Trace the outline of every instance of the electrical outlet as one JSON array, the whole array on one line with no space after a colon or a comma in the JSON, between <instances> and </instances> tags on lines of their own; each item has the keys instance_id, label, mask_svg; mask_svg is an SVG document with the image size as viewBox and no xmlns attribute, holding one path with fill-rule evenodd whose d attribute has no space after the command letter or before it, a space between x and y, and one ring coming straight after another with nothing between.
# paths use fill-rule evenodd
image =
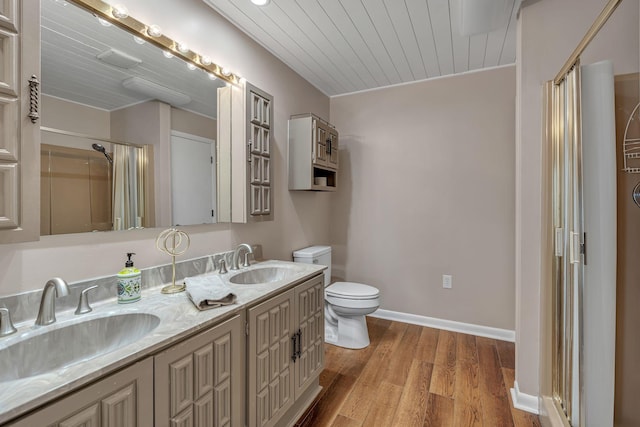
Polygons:
<instances>
[{"instance_id":1,"label":"electrical outlet","mask_svg":"<svg viewBox=\"0 0 640 427\"><path fill-rule=\"evenodd\" d=\"M452 288L452 276L450 275L443 275L442 278L442 284L443 288L450 289Z\"/></svg>"}]
</instances>

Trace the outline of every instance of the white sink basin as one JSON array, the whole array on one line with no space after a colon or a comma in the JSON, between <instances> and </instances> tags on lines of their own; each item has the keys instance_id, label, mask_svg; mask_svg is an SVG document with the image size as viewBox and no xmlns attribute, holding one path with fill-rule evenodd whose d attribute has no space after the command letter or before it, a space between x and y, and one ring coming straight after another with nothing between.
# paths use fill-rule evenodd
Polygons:
<instances>
[{"instance_id":1,"label":"white sink basin","mask_svg":"<svg viewBox=\"0 0 640 427\"><path fill-rule=\"evenodd\" d=\"M229 282L236 284L246 284L244 285L270 283L286 279L295 273L293 269L282 267L261 267L242 272L230 277Z\"/></svg>"},{"instance_id":2,"label":"white sink basin","mask_svg":"<svg viewBox=\"0 0 640 427\"><path fill-rule=\"evenodd\" d=\"M37 329L26 333L24 338L5 348L0 348L0 382L25 378L57 370L110 352L127 345L139 339L155 329L160 324L160 319L154 315L142 313L131 313L92 319L53 329Z\"/></svg>"}]
</instances>

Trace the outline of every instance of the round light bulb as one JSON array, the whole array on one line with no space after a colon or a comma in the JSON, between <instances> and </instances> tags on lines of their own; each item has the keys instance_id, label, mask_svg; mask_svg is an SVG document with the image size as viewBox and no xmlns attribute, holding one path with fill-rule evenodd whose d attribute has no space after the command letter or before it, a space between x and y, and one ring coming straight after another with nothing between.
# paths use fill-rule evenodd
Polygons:
<instances>
[{"instance_id":1,"label":"round light bulb","mask_svg":"<svg viewBox=\"0 0 640 427\"><path fill-rule=\"evenodd\" d=\"M106 20L102 18L98 18L99 23L103 26L106 27L111 27L112 25L111 23Z\"/></svg>"},{"instance_id":2,"label":"round light bulb","mask_svg":"<svg viewBox=\"0 0 640 427\"><path fill-rule=\"evenodd\" d=\"M115 18L119 19L123 19L128 17L128 9L123 5L119 4L112 6L112 14Z\"/></svg>"},{"instance_id":3,"label":"round light bulb","mask_svg":"<svg viewBox=\"0 0 640 427\"><path fill-rule=\"evenodd\" d=\"M265 6L270 3L270 0L251 0L252 3L258 6Z\"/></svg>"},{"instance_id":4,"label":"round light bulb","mask_svg":"<svg viewBox=\"0 0 640 427\"><path fill-rule=\"evenodd\" d=\"M202 56L201 59L201 63L204 65L210 65L212 62L211 58L207 56Z\"/></svg>"},{"instance_id":5,"label":"round light bulb","mask_svg":"<svg viewBox=\"0 0 640 427\"><path fill-rule=\"evenodd\" d=\"M165 51L164 49L163 54L167 59L169 59L173 58L173 54L170 52L166 50Z\"/></svg>"},{"instance_id":6,"label":"round light bulb","mask_svg":"<svg viewBox=\"0 0 640 427\"><path fill-rule=\"evenodd\" d=\"M182 53L187 53L189 50L189 48L187 44L185 43L178 43L177 46L177 50L181 52Z\"/></svg>"},{"instance_id":7,"label":"round light bulb","mask_svg":"<svg viewBox=\"0 0 640 427\"><path fill-rule=\"evenodd\" d=\"M152 25L147 28L147 34L152 37L160 37L162 34L161 28L157 25Z\"/></svg>"},{"instance_id":8,"label":"round light bulb","mask_svg":"<svg viewBox=\"0 0 640 427\"><path fill-rule=\"evenodd\" d=\"M133 36L134 41L138 44L141 45L145 44L147 42L142 38L137 36Z\"/></svg>"},{"instance_id":9,"label":"round light bulb","mask_svg":"<svg viewBox=\"0 0 640 427\"><path fill-rule=\"evenodd\" d=\"M231 72L228 68L224 67L223 69L222 67L221 73L226 76L228 76L232 73Z\"/></svg>"},{"instance_id":10,"label":"round light bulb","mask_svg":"<svg viewBox=\"0 0 640 427\"><path fill-rule=\"evenodd\" d=\"M212 73L210 71L208 74L210 80L216 80L217 77Z\"/></svg>"},{"instance_id":11,"label":"round light bulb","mask_svg":"<svg viewBox=\"0 0 640 427\"><path fill-rule=\"evenodd\" d=\"M187 67L188 69L193 71L194 70L197 68L194 64L190 63L187 63Z\"/></svg>"}]
</instances>

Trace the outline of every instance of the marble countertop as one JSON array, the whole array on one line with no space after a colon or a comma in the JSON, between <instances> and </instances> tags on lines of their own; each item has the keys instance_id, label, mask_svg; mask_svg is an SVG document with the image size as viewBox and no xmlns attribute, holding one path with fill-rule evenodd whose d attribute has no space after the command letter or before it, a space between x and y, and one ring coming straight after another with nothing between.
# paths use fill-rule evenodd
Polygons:
<instances>
[{"instance_id":1,"label":"marble countertop","mask_svg":"<svg viewBox=\"0 0 640 427\"><path fill-rule=\"evenodd\" d=\"M203 311L199 311L189 299L185 292L171 295L160 294L160 289L165 283L143 290L141 301L131 304L118 305L115 298L92 305L93 311L87 314L76 316L73 310L56 313L57 322L48 326L40 327L38 332L65 326L97 318L129 313L150 313L161 319L158 326L149 333L136 341L108 353L99 355L54 371L22 379L0 382L0 425L78 388L143 358L231 317L235 314L291 287L321 272L325 267L316 265L281 261L266 261L254 264L237 272L231 271L221 277L237 296L236 304ZM282 266L291 270L291 274L286 279L264 284L250 285L237 285L229 282L229 278L240 272L267 266ZM34 333L33 322L20 324L16 334L0 339L0 351ZM61 345L83 345L76 342Z\"/></svg>"}]
</instances>

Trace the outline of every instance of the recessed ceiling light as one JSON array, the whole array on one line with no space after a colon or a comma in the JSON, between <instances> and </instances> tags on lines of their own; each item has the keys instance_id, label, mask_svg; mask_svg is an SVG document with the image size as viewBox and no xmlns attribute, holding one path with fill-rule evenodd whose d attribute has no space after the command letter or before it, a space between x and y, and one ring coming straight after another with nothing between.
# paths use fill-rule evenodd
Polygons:
<instances>
[{"instance_id":1,"label":"recessed ceiling light","mask_svg":"<svg viewBox=\"0 0 640 427\"><path fill-rule=\"evenodd\" d=\"M265 6L270 3L270 0L251 0L252 3L258 6Z\"/></svg>"}]
</instances>

